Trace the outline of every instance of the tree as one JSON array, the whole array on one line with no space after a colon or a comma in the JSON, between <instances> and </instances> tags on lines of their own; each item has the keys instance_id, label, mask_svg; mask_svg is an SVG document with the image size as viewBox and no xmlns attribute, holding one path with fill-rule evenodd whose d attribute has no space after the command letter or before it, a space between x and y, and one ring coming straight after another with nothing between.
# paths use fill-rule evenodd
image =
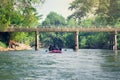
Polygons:
<instances>
[{"instance_id":1,"label":"tree","mask_svg":"<svg viewBox=\"0 0 120 80\"><path fill-rule=\"evenodd\" d=\"M38 15L37 11L36 10L35 5L40 5L45 1L43 0L0 0L0 23L1 27L0 25L0 30L3 30L9 27L10 25L14 25L14 27L19 27L17 26L26 27L34 27L38 25L40 23L38 22L41 17L41 15ZM7 37L7 41L10 41L8 40L10 39L15 40L19 42L20 41L27 40L29 40L25 38L30 34L26 33L9 33L4 36L5 37L10 36L10 38L8 39Z\"/></svg>"},{"instance_id":2,"label":"tree","mask_svg":"<svg viewBox=\"0 0 120 80\"><path fill-rule=\"evenodd\" d=\"M76 26L77 24L75 19L73 18L68 18L67 21L67 26Z\"/></svg>"},{"instance_id":3,"label":"tree","mask_svg":"<svg viewBox=\"0 0 120 80\"><path fill-rule=\"evenodd\" d=\"M43 40L42 38L42 42L46 43L45 44L45 46L53 45L56 46L63 47L64 39L63 41L62 35L64 34L60 33L58 35L58 32L54 32L56 33L44 33L40 35L45 38ZM50 12L47 16L45 20L42 22L42 26L61 26L66 25L65 18L64 17L60 15L55 12ZM47 37L45 37L45 36L46 36Z\"/></svg>"},{"instance_id":4,"label":"tree","mask_svg":"<svg viewBox=\"0 0 120 80\"><path fill-rule=\"evenodd\" d=\"M55 25L56 26L65 25L65 18L62 16L54 12L50 12L47 16L45 20L45 21L42 22L42 26L46 26Z\"/></svg>"},{"instance_id":5,"label":"tree","mask_svg":"<svg viewBox=\"0 0 120 80\"><path fill-rule=\"evenodd\" d=\"M105 24L108 25L115 25L118 20L119 22L120 16L120 1L118 0L74 0L70 5L69 9L74 10L74 12L71 16L75 18L80 22L81 22L81 19L86 16L92 14L96 15L100 18L96 18L99 19L100 21L100 19L105 21L108 23L106 24L105 22L104 26Z\"/></svg>"},{"instance_id":6,"label":"tree","mask_svg":"<svg viewBox=\"0 0 120 80\"><path fill-rule=\"evenodd\" d=\"M80 26L84 27L88 27L92 26L93 22L93 20L91 19L85 19L81 21Z\"/></svg>"},{"instance_id":7,"label":"tree","mask_svg":"<svg viewBox=\"0 0 120 80\"><path fill-rule=\"evenodd\" d=\"M119 19L120 21L120 1L118 0L113 0L115 1L111 0L110 0L110 4L108 14L107 12L108 17L107 20L109 24L114 25L119 21L120 23Z\"/></svg>"},{"instance_id":8,"label":"tree","mask_svg":"<svg viewBox=\"0 0 120 80\"><path fill-rule=\"evenodd\" d=\"M69 9L74 11L74 13L70 16L75 18L77 18L75 19L82 20L80 19L88 14L86 13L90 13L93 12L96 8L94 7L98 6L98 1L100 0L74 0L70 5Z\"/></svg>"},{"instance_id":9,"label":"tree","mask_svg":"<svg viewBox=\"0 0 120 80\"><path fill-rule=\"evenodd\" d=\"M1 19L0 23L2 26L0 27L4 28L7 27L11 24L20 25L25 27L26 26L33 26L38 25L37 22L38 24L39 16L37 15L36 8L32 5L40 4L45 0L0 0L0 21Z\"/></svg>"}]
</instances>

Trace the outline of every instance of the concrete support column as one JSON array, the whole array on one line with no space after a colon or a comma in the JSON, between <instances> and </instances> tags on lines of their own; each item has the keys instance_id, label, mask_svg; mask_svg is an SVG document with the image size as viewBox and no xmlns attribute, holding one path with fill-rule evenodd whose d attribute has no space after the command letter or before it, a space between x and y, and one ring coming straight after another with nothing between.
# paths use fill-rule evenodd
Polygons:
<instances>
[{"instance_id":1,"label":"concrete support column","mask_svg":"<svg viewBox=\"0 0 120 80\"><path fill-rule=\"evenodd\" d=\"M109 34L110 38L109 36L110 44L109 46L110 50L113 50L114 42L114 32L110 32L110 36Z\"/></svg>"},{"instance_id":2,"label":"concrete support column","mask_svg":"<svg viewBox=\"0 0 120 80\"><path fill-rule=\"evenodd\" d=\"M79 32L77 31L73 34L75 34L75 40L74 49L76 52L79 48L79 39L78 41Z\"/></svg>"},{"instance_id":3,"label":"concrete support column","mask_svg":"<svg viewBox=\"0 0 120 80\"><path fill-rule=\"evenodd\" d=\"M39 31L36 31L35 34L35 50L37 51L39 48Z\"/></svg>"},{"instance_id":4,"label":"concrete support column","mask_svg":"<svg viewBox=\"0 0 120 80\"><path fill-rule=\"evenodd\" d=\"M115 31L114 38L114 43L113 50L116 51L117 49L117 31Z\"/></svg>"}]
</instances>

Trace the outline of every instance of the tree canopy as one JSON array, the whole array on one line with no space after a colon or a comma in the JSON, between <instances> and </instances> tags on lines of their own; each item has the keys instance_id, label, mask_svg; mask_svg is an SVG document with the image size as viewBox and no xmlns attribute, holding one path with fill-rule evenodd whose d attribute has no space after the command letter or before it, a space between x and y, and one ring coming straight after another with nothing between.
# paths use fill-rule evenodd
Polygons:
<instances>
[{"instance_id":1,"label":"tree canopy","mask_svg":"<svg viewBox=\"0 0 120 80\"><path fill-rule=\"evenodd\" d=\"M32 26L30 27L37 25L38 25L38 20L40 16L41 15L38 15L36 10L35 5L42 5L40 4L44 2L44 0L0 0L0 21L1 29L4 28L8 27L10 24L18 25L21 26L25 26L23 27L28 26Z\"/></svg>"},{"instance_id":2,"label":"tree canopy","mask_svg":"<svg viewBox=\"0 0 120 80\"><path fill-rule=\"evenodd\" d=\"M57 26L61 25L65 25L65 18L64 17L60 15L55 12L50 12L47 16L46 18L42 23L43 26L48 26L53 25Z\"/></svg>"},{"instance_id":3,"label":"tree canopy","mask_svg":"<svg viewBox=\"0 0 120 80\"><path fill-rule=\"evenodd\" d=\"M39 6L43 4L45 0L0 0L0 30L3 30L7 28L11 25L14 25L14 27L19 27L17 26L24 27L34 27L38 25L39 25L39 19L41 18L41 14L38 14L36 9L36 5ZM19 32L17 33L7 33L3 35L3 33L0 33L0 39L1 37L0 41L7 43L8 43L9 39L14 40L20 42L24 42L26 41L27 43L30 42L30 39L33 40L32 36L34 35L29 36L29 38L28 35L30 35L30 34L22 32L23 33L19 33ZM2 38L2 37L4 37L3 41Z\"/></svg>"},{"instance_id":4,"label":"tree canopy","mask_svg":"<svg viewBox=\"0 0 120 80\"><path fill-rule=\"evenodd\" d=\"M74 0L70 5L69 9L73 10L75 12L70 16L75 18L79 21L81 21L82 18L88 15L92 15L91 14L99 16L99 20L102 20L107 21L106 25L115 25L118 20L119 22L120 18L120 1L118 0Z\"/></svg>"}]
</instances>

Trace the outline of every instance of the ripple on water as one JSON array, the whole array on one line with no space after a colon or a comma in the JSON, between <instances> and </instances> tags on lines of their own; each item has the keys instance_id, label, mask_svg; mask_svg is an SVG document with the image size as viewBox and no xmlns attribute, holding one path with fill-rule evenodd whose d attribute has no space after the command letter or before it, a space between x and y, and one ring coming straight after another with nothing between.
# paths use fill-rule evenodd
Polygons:
<instances>
[{"instance_id":1,"label":"ripple on water","mask_svg":"<svg viewBox=\"0 0 120 80\"><path fill-rule=\"evenodd\" d=\"M46 53L44 48L43 50L35 51L16 51L4 52L0 53L0 80L118 80L120 79L119 74L120 76L120 58L118 53L118 57L115 57L113 52L110 50L100 50L82 49L77 52L73 52L73 50L69 50L65 51L64 50L62 54L51 54L47 52Z\"/></svg>"}]
</instances>

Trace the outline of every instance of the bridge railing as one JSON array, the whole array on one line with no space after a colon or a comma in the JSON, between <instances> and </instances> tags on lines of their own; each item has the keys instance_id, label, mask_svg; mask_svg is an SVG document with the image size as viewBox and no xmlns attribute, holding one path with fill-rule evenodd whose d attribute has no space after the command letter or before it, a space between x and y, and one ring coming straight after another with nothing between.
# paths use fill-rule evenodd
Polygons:
<instances>
[{"instance_id":1,"label":"bridge railing","mask_svg":"<svg viewBox=\"0 0 120 80\"><path fill-rule=\"evenodd\" d=\"M111 26L97 27L96 26L88 27L76 26L78 27L74 26L66 26L68 27L62 26L38 26L34 28L25 27L17 26L18 27L14 26L11 26L3 30L0 30L0 32L26 32L39 31L43 32L46 31L51 32L49 31L53 32L57 31L62 32L72 32L76 31L87 32L97 32L95 31L99 32L106 31L107 32L113 31L117 30L115 31L120 31L120 28L112 27Z\"/></svg>"}]
</instances>

